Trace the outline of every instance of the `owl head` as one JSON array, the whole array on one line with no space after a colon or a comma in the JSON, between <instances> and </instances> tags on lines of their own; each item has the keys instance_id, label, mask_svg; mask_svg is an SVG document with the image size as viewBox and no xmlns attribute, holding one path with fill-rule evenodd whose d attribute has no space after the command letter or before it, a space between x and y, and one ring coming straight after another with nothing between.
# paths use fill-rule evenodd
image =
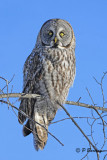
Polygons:
<instances>
[{"instance_id":1,"label":"owl head","mask_svg":"<svg viewBox=\"0 0 107 160\"><path fill-rule=\"evenodd\" d=\"M75 39L74 33L72 28L70 24L66 21L61 19L51 19L47 21L46 21L41 28L37 41L39 40L40 43L42 43L42 46L50 47L55 48L68 48L71 44L71 42L73 47L73 44L75 45ZM75 47L74 45L74 49Z\"/></svg>"}]
</instances>

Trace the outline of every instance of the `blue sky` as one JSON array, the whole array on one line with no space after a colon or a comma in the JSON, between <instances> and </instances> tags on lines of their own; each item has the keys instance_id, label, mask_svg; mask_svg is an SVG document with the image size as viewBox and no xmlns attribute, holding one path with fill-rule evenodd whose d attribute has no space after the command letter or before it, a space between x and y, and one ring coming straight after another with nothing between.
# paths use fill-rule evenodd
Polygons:
<instances>
[{"instance_id":1,"label":"blue sky","mask_svg":"<svg viewBox=\"0 0 107 160\"><path fill-rule=\"evenodd\" d=\"M93 98L95 103L102 106L102 97L99 85L94 81L93 76L100 81L103 72L107 71L107 0L80 0L82 1L76 0L53 0L55 1L45 0L46 1L40 0L39 1L33 0L29 1L19 0L13 1L15 0L1 0L0 3L0 75L9 80L10 80L15 73L14 79L10 85L10 91L13 84L13 92L22 92L22 86L23 76L22 78L23 65L27 57L31 52L35 44L37 35L43 23L47 20L53 18L59 18L67 20L72 26L75 34L76 40L76 48L75 52L76 56L76 76L74 84L69 93L68 100L77 101L81 97L81 102L92 104L92 103L86 89L87 86ZM32 135L24 138L22 134L22 126L18 123L17 118L10 107L9 111L6 105L0 104L0 160L8 160L13 159L17 160L26 159L26 160L33 159L38 159L40 160L45 159L49 160L60 159L67 159L78 160L83 157L86 152L82 153L76 153L76 148L80 148L80 149L89 147L88 143L71 121L69 120L55 124L54 124L49 127L49 131L51 132L64 143L64 147L60 146L61 145L50 136L49 136L47 144L43 151L36 152L33 146L33 139ZM65 105L68 110L72 116L89 116L90 112L89 109L84 109L80 107L74 106L69 106ZM85 118L76 120L85 132L86 134L90 134L90 129ZM67 117L63 110L59 110L56 116L55 120L61 119ZM100 133L101 126L98 125L95 129L97 131L95 137L96 137L96 141L100 139L102 135ZM107 76L104 80L104 93L107 101ZM5 85L0 79L0 89ZM95 153L91 153L90 156L92 159L92 155L96 159ZM14 104L18 107L19 106L19 102ZM12 99L12 103L16 100ZM99 141L99 146L101 145Z\"/></svg>"}]
</instances>

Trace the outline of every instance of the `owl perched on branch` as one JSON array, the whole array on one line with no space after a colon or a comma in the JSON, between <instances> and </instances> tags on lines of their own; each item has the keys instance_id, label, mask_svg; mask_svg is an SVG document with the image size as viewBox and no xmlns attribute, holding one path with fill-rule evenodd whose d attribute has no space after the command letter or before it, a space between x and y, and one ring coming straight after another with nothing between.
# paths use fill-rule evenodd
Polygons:
<instances>
[{"instance_id":1,"label":"owl perched on branch","mask_svg":"<svg viewBox=\"0 0 107 160\"><path fill-rule=\"evenodd\" d=\"M49 123L53 120L58 109L60 107L57 102L61 104L65 103L66 98L68 94L69 89L73 84L75 76L75 69L76 71L75 62L75 38L73 30L71 26L67 21L59 19L51 19L47 21L46 21L41 28L37 38L36 44L32 52L28 57L24 65L23 78L23 93L30 93L37 94L41 95L41 98L33 99L22 99L20 104L20 108L19 109L26 113L26 114L34 120L39 123L38 124L33 122L28 119L27 122L23 128L23 135L26 136L32 133L34 138L34 145L36 150L43 149L47 141L48 136L47 132L43 127L39 125L39 124L44 125L43 126L48 129ZM19 112L18 115L19 122L22 124L25 122L26 118L24 115Z\"/></svg>"}]
</instances>

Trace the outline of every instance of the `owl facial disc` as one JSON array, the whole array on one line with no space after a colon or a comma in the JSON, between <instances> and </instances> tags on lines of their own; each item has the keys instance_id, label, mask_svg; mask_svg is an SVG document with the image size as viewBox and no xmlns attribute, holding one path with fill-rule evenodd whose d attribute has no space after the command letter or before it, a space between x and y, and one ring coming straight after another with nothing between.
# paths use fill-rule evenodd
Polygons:
<instances>
[{"instance_id":1,"label":"owl facial disc","mask_svg":"<svg viewBox=\"0 0 107 160\"><path fill-rule=\"evenodd\" d=\"M40 31L40 35L41 39L43 45L49 47L47 46L54 48L59 48L68 47L70 44L72 40L72 28L69 23L64 20L58 19L51 19L44 23Z\"/></svg>"}]
</instances>

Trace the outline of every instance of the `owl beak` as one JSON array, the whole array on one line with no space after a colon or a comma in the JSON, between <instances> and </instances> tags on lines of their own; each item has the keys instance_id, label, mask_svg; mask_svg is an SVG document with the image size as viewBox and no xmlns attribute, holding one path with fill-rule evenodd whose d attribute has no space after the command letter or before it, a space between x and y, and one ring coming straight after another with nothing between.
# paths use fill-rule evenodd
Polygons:
<instances>
[{"instance_id":1,"label":"owl beak","mask_svg":"<svg viewBox=\"0 0 107 160\"><path fill-rule=\"evenodd\" d=\"M58 40L56 36L54 40L55 44L56 44Z\"/></svg>"}]
</instances>

